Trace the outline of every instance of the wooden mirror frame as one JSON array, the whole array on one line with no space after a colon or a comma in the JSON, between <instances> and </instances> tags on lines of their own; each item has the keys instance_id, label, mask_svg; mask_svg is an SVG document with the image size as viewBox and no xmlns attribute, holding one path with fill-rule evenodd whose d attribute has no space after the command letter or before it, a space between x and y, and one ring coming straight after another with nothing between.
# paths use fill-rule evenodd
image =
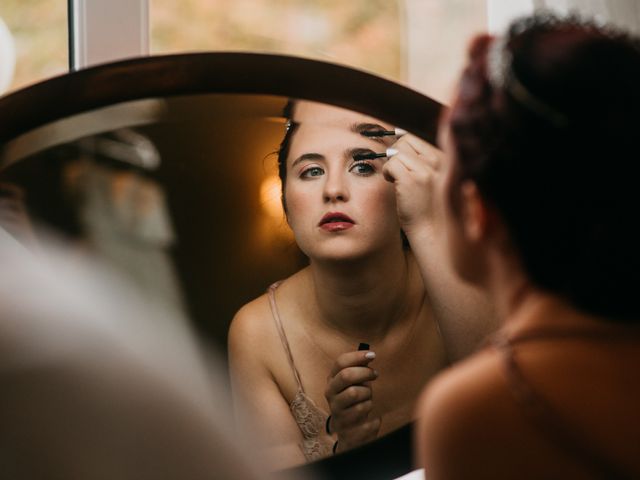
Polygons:
<instances>
[{"instance_id":1,"label":"wooden mirror frame","mask_svg":"<svg viewBox=\"0 0 640 480\"><path fill-rule=\"evenodd\" d=\"M250 53L214 52L144 57L96 66L52 78L17 91L0 99L0 143L47 123L76 114L117 103L146 98L209 93L264 94L317 101L357 111L399 126L434 144L438 120L443 106L438 102L407 87L362 71L339 65L291 56Z\"/></svg>"},{"instance_id":2,"label":"wooden mirror frame","mask_svg":"<svg viewBox=\"0 0 640 480\"><path fill-rule=\"evenodd\" d=\"M0 146L25 133L54 121L110 105L147 98L214 93L273 95L322 102L362 113L401 127L435 144L438 121L444 106L438 102L420 93L399 84L356 69L320 61L281 55L246 53L213 52L144 57L100 65L48 79L0 98ZM289 473L309 470L335 478L392 478L408 472L412 469L411 433L413 426L409 425L386 436L351 451L294 469Z\"/></svg>"}]
</instances>

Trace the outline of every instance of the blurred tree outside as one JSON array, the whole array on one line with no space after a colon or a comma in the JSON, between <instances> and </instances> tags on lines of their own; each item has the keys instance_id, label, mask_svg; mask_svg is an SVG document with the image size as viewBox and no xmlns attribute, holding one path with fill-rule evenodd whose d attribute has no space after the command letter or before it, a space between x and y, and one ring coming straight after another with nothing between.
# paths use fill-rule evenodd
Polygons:
<instances>
[{"instance_id":1,"label":"blurred tree outside","mask_svg":"<svg viewBox=\"0 0 640 480\"><path fill-rule=\"evenodd\" d=\"M399 1L380 0L196 0L150 0L151 53L169 53L210 50L227 51L246 51L287 54L345 64L395 79L401 78L401 23Z\"/></svg>"},{"instance_id":2,"label":"blurred tree outside","mask_svg":"<svg viewBox=\"0 0 640 480\"><path fill-rule=\"evenodd\" d=\"M445 102L462 65L470 36L486 28L486 0L163 0L149 0L151 55L199 51L248 51L294 55L347 65L402 83ZM63 0L0 0L0 16L7 25L15 40L16 64L11 91L68 71L67 2Z\"/></svg>"},{"instance_id":3,"label":"blurred tree outside","mask_svg":"<svg viewBox=\"0 0 640 480\"><path fill-rule=\"evenodd\" d=\"M14 90L68 71L67 1L62 0L0 0L0 16L6 24L14 39L16 58L15 70L12 84L9 89Z\"/></svg>"}]
</instances>

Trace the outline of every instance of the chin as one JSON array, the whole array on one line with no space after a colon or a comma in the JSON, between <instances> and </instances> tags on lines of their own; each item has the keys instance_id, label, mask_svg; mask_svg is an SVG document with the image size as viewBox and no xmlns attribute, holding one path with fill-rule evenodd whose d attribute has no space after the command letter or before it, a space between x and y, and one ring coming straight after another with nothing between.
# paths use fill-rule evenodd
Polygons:
<instances>
[{"instance_id":1,"label":"chin","mask_svg":"<svg viewBox=\"0 0 640 480\"><path fill-rule=\"evenodd\" d=\"M389 249L389 241L385 238L374 238L370 235L362 235L358 236L348 235L337 235L330 238L323 238L319 240L316 238L310 239L306 242L299 238L298 246L309 259L313 261L324 262L357 262L363 260L370 259Z\"/></svg>"},{"instance_id":2,"label":"chin","mask_svg":"<svg viewBox=\"0 0 640 480\"><path fill-rule=\"evenodd\" d=\"M304 253L313 261L328 263L346 263L355 262L366 259L371 256L371 251L361 245L354 245L351 241L349 245L338 245L336 241L323 246L323 248L316 248Z\"/></svg>"}]
</instances>

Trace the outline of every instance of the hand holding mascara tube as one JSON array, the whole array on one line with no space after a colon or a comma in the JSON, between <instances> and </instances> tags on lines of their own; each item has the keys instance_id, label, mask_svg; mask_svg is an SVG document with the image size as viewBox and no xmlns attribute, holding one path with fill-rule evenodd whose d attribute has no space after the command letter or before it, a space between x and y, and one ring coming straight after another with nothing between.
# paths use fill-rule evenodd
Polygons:
<instances>
[{"instance_id":1,"label":"hand holding mascara tube","mask_svg":"<svg viewBox=\"0 0 640 480\"><path fill-rule=\"evenodd\" d=\"M376 438L381 424L381 418L368 418L373 406L371 382L375 381L379 373L368 365L376 358L375 352L369 350L369 345L365 343L360 343L357 351L348 352L341 355L335 362L328 380L325 395L331 411L326 423L326 430L328 434L337 436L337 440L334 446L334 453L349 449Z\"/></svg>"}]
</instances>

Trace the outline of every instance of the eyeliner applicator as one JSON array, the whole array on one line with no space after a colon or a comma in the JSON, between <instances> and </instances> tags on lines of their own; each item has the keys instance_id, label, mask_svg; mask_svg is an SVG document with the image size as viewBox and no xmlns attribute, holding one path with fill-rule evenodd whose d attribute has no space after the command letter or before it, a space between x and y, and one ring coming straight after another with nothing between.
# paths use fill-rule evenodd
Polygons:
<instances>
[{"instance_id":1,"label":"eyeliner applicator","mask_svg":"<svg viewBox=\"0 0 640 480\"><path fill-rule=\"evenodd\" d=\"M386 157L387 153L386 152L382 153L379 153L372 152L368 153L362 153L354 154L352 158L356 161L367 160L373 160L371 159Z\"/></svg>"},{"instance_id":2,"label":"eyeliner applicator","mask_svg":"<svg viewBox=\"0 0 640 480\"><path fill-rule=\"evenodd\" d=\"M395 128L392 130L367 130L360 132L363 136L370 137L395 136L401 136L407 133L407 131L403 129L399 128Z\"/></svg>"},{"instance_id":3,"label":"eyeliner applicator","mask_svg":"<svg viewBox=\"0 0 640 480\"><path fill-rule=\"evenodd\" d=\"M385 157L390 158L398 153L398 150L390 147L386 149L386 151L382 153L377 153L373 152L369 153L362 153L354 154L353 157L354 161L370 160L378 158L382 158Z\"/></svg>"}]
</instances>

